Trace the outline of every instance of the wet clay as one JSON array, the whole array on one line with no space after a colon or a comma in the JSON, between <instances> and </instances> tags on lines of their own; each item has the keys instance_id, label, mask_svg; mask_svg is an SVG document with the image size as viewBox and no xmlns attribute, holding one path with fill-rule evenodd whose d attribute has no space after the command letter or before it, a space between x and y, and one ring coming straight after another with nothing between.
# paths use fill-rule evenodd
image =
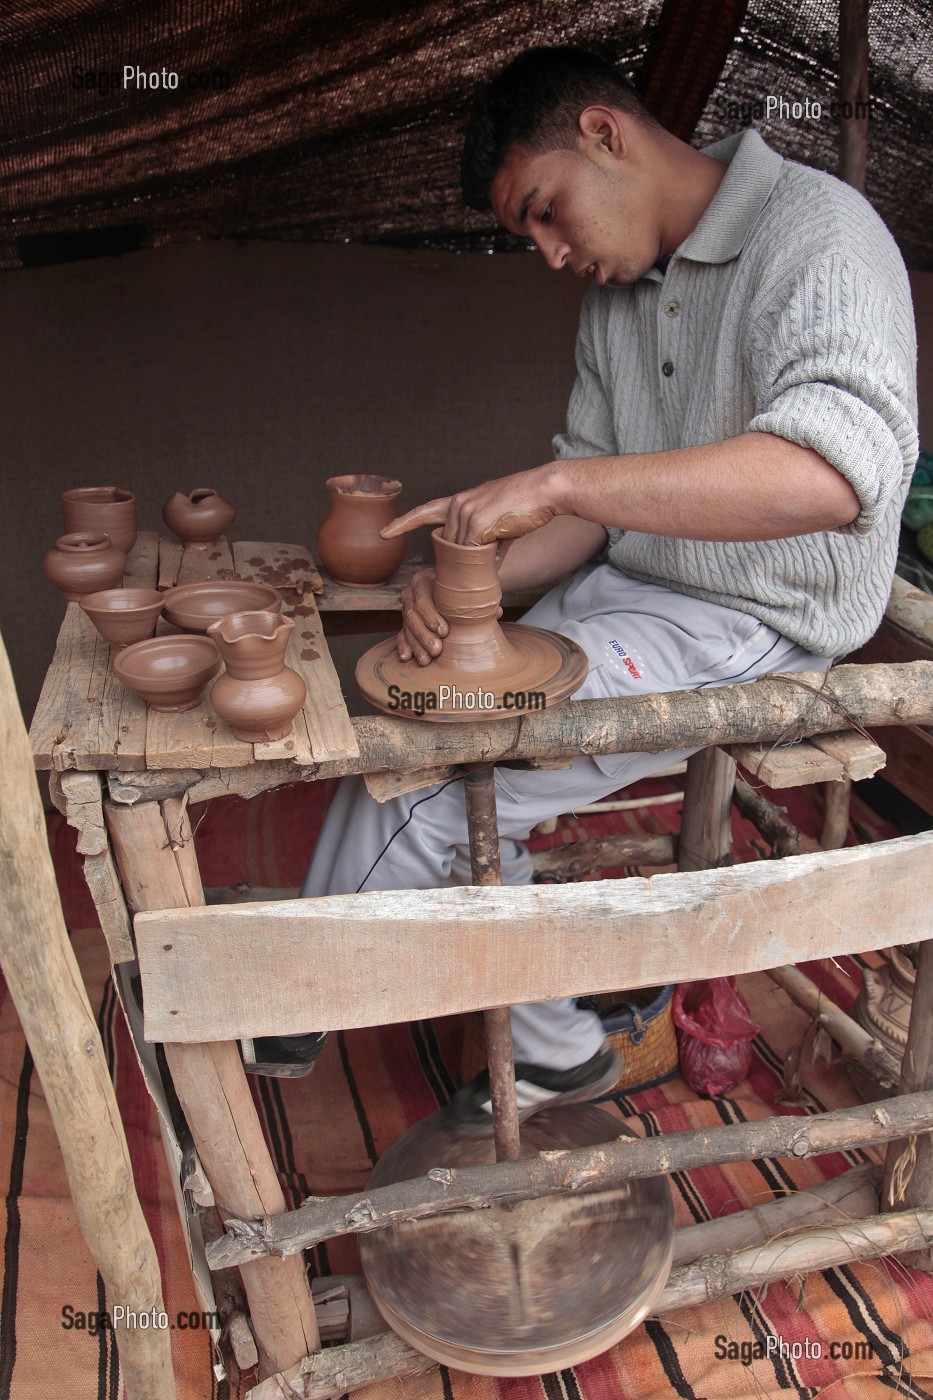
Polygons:
<instances>
[{"instance_id":1,"label":"wet clay","mask_svg":"<svg viewBox=\"0 0 933 1400\"><path fill-rule=\"evenodd\" d=\"M44 556L43 565L44 572L68 601L76 601L87 594L112 588L121 581L126 568L126 553L113 545L109 536L100 532L78 531L61 536Z\"/></svg>"},{"instance_id":2,"label":"wet clay","mask_svg":"<svg viewBox=\"0 0 933 1400\"><path fill-rule=\"evenodd\" d=\"M209 626L207 635L216 644L226 665L226 673L218 678L211 693L211 702L218 715L230 724L236 737L248 742L257 743L285 737L291 730L293 720L306 699L306 686L301 677L284 663L285 652L294 624L292 619L270 611L231 613Z\"/></svg>"},{"instance_id":3,"label":"wet clay","mask_svg":"<svg viewBox=\"0 0 933 1400\"><path fill-rule=\"evenodd\" d=\"M406 537L384 540L379 532L395 518L395 500L402 488L398 481L382 477L356 474L328 479L326 484L330 494L330 509L316 536L318 558L336 583L355 588L375 588L385 583L402 563L406 548Z\"/></svg>"},{"instance_id":4,"label":"wet clay","mask_svg":"<svg viewBox=\"0 0 933 1400\"><path fill-rule=\"evenodd\" d=\"M432 533L436 571L433 600L450 627L441 654L425 667L399 659L394 638L376 645L364 654L357 666L356 677L363 693L376 707L390 713L436 721L507 718L556 704L574 692L586 677L587 659L583 650L564 636L521 624L499 624L497 615L502 596L496 566L497 544L461 545L445 540L439 528Z\"/></svg>"},{"instance_id":5,"label":"wet clay","mask_svg":"<svg viewBox=\"0 0 933 1400\"><path fill-rule=\"evenodd\" d=\"M176 491L163 506L162 515L167 527L179 537L187 548L205 548L214 544L233 522L237 514L236 509L222 498L217 491L211 488L197 488L186 495Z\"/></svg>"},{"instance_id":6,"label":"wet clay","mask_svg":"<svg viewBox=\"0 0 933 1400\"><path fill-rule=\"evenodd\" d=\"M132 549L137 537L136 506L135 495L130 491L112 486L72 488L61 495L65 533L84 532L107 533L113 545L127 553Z\"/></svg>"}]
</instances>

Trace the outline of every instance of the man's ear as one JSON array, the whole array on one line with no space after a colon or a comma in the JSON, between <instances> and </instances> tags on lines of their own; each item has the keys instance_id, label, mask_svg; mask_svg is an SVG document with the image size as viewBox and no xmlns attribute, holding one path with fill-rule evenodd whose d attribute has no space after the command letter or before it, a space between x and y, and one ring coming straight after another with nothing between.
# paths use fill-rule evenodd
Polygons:
<instances>
[{"instance_id":1,"label":"man's ear","mask_svg":"<svg viewBox=\"0 0 933 1400\"><path fill-rule=\"evenodd\" d=\"M624 119L616 108L595 104L582 109L578 119L581 146L602 157L611 156L617 159L624 158L628 149L627 134Z\"/></svg>"}]
</instances>

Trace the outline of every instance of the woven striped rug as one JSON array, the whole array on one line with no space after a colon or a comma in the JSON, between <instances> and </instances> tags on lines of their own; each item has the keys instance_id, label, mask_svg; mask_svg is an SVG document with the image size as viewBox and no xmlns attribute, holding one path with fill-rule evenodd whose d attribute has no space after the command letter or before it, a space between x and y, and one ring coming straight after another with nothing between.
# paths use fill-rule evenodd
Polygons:
<instances>
[{"instance_id":1,"label":"woven striped rug","mask_svg":"<svg viewBox=\"0 0 933 1400\"><path fill-rule=\"evenodd\" d=\"M572 1370L538 1378L499 1380L473 1377L443 1369L355 1392L366 1400L713 1400L784 1394L858 1399L891 1394L933 1400L933 1280L890 1259L826 1270L649 1321L611 1351ZM0 1299L0 1400L66 1396L71 1400L118 1400L123 1391L112 1333L92 1326L108 1301L75 1219L54 1131L10 998L0 983L0 1180L2 1191L3 1284ZM405 1129L446 1101L456 1085L464 1020L450 1019L332 1035L311 1077L302 1081L253 1080L254 1095L289 1206L311 1195L361 1188L379 1154ZM103 939L90 918L69 831L53 818L49 829L69 921L116 1087L141 1199L160 1256L166 1312L185 1321L171 1331L178 1400L241 1400L256 1376L217 1378L206 1333L189 1325L197 1309L156 1123L109 978ZM603 1105L643 1136L753 1120L778 1112L805 1114L859 1102L841 1065L819 1062L807 1073L807 1090L794 1106L780 1103L784 1054L801 1040L807 1020L763 974L740 983L762 1028L748 1079L729 1097L700 1101L679 1080ZM215 804L203 817L198 839L206 883L298 884L320 816L320 796L312 785L246 804ZM678 1226L705 1220L817 1183L870 1157L859 1150L806 1161L764 1160L673 1174L671 1184ZM661 832L677 825L680 809L674 805L586 820L590 834L636 826ZM809 968L844 1007L857 993L861 963L880 961L872 956ZM307 1256L312 1275L358 1271L356 1243L347 1237L318 1247ZM855 798L851 840L895 834ZM818 819L796 792L776 795L802 827L815 830ZM742 860L763 854L754 831L736 819L736 848ZM762 1355L771 1334L785 1341L798 1358ZM581 835L581 823L568 817L549 843Z\"/></svg>"}]
</instances>

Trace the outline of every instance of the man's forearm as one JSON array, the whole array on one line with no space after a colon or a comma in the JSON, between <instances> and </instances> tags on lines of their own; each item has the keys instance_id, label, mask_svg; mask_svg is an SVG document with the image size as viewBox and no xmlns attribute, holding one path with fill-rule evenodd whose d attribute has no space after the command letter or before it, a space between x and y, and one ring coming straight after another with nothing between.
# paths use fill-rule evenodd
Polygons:
<instances>
[{"instance_id":1,"label":"man's forearm","mask_svg":"<svg viewBox=\"0 0 933 1400\"><path fill-rule=\"evenodd\" d=\"M542 527L515 540L508 549L499 571L500 580L504 593L552 583L586 562L604 546L607 534L602 526L581 518L560 515Z\"/></svg>"},{"instance_id":2,"label":"man's forearm","mask_svg":"<svg viewBox=\"0 0 933 1400\"><path fill-rule=\"evenodd\" d=\"M746 433L736 438L703 446L655 453L563 460L549 464L545 493L561 514L639 532L689 539L747 541L786 537L828 530L853 521L861 508L856 494L843 476L815 452L768 433Z\"/></svg>"}]
</instances>

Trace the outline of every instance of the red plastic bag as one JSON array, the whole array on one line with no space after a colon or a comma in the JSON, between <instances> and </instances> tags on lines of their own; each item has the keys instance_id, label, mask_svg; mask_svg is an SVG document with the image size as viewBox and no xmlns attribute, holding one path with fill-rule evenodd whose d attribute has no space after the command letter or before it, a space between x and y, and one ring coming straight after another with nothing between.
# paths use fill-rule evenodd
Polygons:
<instances>
[{"instance_id":1,"label":"red plastic bag","mask_svg":"<svg viewBox=\"0 0 933 1400\"><path fill-rule=\"evenodd\" d=\"M697 1093L709 1096L721 1095L731 1090L747 1076L752 1056L751 1041L761 1029L752 1018L746 1002L734 985L734 978L720 978L676 986L672 1004L672 1016L678 1031L680 1067L686 1082Z\"/></svg>"}]
</instances>

